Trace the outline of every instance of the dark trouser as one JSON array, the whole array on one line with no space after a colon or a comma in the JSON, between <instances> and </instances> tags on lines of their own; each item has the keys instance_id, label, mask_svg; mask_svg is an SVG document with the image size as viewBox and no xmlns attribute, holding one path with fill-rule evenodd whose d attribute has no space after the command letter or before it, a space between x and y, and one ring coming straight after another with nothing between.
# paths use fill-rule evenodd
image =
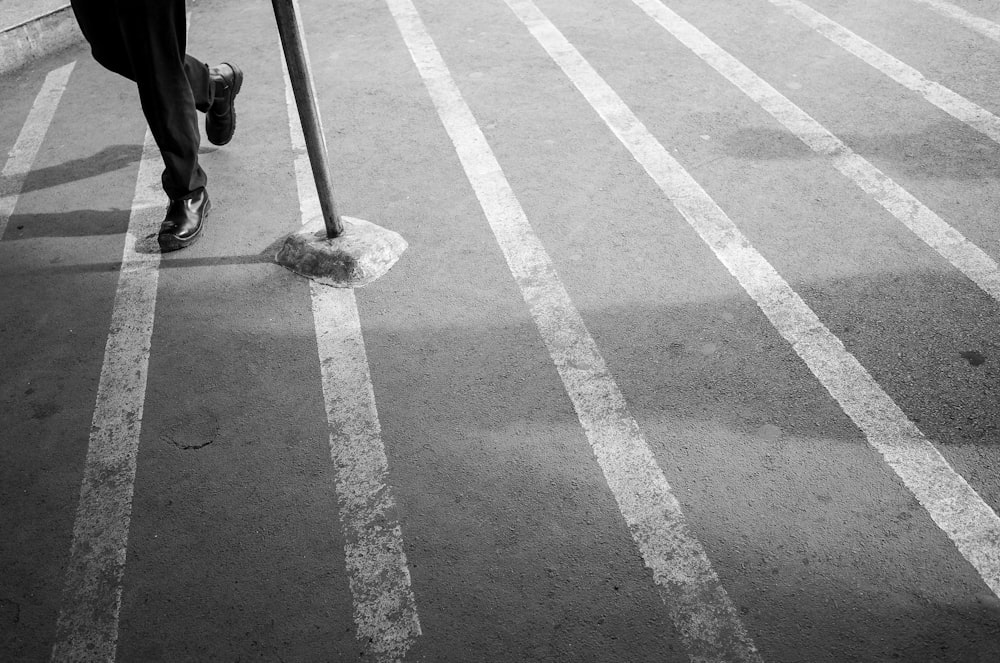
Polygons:
<instances>
[{"instance_id":1,"label":"dark trouser","mask_svg":"<svg viewBox=\"0 0 1000 663\"><path fill-rule=\"evenodd\" d=\"M163 188L171 199L188 198L206 185L207 177L198 162L200 134L198 111L206 112L212 104L212 86L207 65L186 54L186 31L185 0L70 0L83 34L91 46L94 59L106 68L137 83L141 105L150 130L160 150L165 166L162 178Z\"/></svg>"}]
</instances>

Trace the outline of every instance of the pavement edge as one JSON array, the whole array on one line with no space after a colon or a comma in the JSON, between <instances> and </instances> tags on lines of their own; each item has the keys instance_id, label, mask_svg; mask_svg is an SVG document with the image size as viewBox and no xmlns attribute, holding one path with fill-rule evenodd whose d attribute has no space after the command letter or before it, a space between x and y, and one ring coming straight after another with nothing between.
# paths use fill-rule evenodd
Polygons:
<instances>
[{"instance_id":1,"label":"pavement edge","mask_svg":"<svg viewBox=\"0 0 1000 663\"><path fill-rule=\"evenodd\" d=\"M5 75L13 72L34 60L56 52L82 41L83 37L78 27L70 5L67 4L11 27L0 30L0 75Z\"/></svg>"}]
</instances>

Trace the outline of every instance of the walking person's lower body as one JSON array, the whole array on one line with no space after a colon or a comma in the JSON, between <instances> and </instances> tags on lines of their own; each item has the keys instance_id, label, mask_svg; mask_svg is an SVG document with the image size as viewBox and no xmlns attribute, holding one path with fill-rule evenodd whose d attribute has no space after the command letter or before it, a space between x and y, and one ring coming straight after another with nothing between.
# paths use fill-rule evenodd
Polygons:
<instances>
[{"instance_id":1,"label":"walking person's lower body","mask_svg":"<svg viewBox=\"0 0 1000 663\"><path fill-rule=\"evenodd\" d=\"M235 130L234 99L242 84L242 71L227 62L213 69L186 53L186 20L184 0L70 0L81 30L91 47L95 60L104 67L137 83L141 106L151 133L161 153L164 164L162 183L170 203L159 234L161 251L175 250L190 245L200 236L211 205L206 188L207 178L198 161L200 141L199 112L206 113L206 135L212 144L223 145L230 141Z\"/></svg>"}]
</instances>

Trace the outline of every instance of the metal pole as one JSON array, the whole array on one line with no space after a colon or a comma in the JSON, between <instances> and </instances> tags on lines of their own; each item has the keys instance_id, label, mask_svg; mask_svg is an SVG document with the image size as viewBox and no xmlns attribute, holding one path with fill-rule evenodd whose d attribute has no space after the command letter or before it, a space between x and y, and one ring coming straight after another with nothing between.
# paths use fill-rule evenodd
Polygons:
<instances>
[{"instance_id":1,"label":"metal pole","mask_svg":"<svg viewBox=\"0 0 1000 663\"><path fill-rule=\"evenodd\" d=\"M315 90L307 56L304 33L301 26L301 15L297 0L272 0L273 7L289 75L315 181L328 238L334 238L344 233L344 227L334 205L332 182L325 139L315 98Z\"/></svg>"}]
</instances>

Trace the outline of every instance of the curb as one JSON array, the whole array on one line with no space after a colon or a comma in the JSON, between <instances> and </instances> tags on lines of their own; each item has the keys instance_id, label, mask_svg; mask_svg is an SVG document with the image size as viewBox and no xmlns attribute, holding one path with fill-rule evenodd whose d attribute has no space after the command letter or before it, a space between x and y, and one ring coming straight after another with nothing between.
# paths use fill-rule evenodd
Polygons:
<instances>
[{"instance_id":1,"label":"curb","mask_svg":"<svg viewBox=\"0 0 1000 663\"><path fill-rule=\"evenodd\" d=\"M59 8L0 31L0 75L5 75L18 69L31 61L61 50L82 41L83 37L80 32L70 5L67 4Z\"/></svg>"}]
</instances>

